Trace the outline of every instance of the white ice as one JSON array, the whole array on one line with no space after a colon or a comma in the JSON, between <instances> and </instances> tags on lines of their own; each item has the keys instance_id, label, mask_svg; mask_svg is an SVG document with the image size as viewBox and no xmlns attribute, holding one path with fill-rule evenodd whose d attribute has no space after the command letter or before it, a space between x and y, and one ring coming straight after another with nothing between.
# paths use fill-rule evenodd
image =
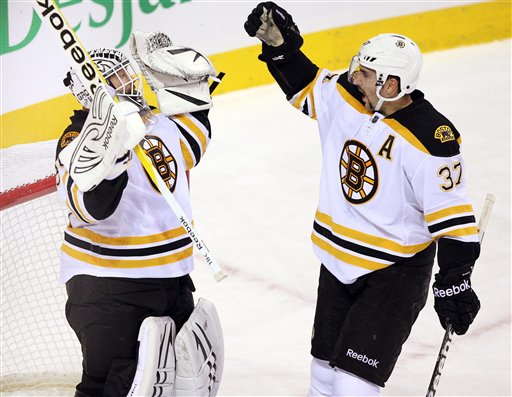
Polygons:
<instances>
[{"instance_id":1,"label":"white ice","mask_svg":"<svg viewBox=\"0 0 512 397\"><path fill-rule=\"evenodd\" d=\"M210 114L214 136L203 162L192 172L191 188L196 229L230 277L218 284L214 281L205 263L199 257L193 277L197 288L196 297L204 297L216 303L223 325L225 341L225 371L219 394L226 396L305 396L309 385L309 344L315 304L319 263L311 250L310 233L317 200L320 168L320 147L315 123L291 107L276 84L217 96ZM438 388L438 396L494 396L511 395L511 235L510 230L511 40L427 54L419 87L430 101L457 126L463 137L462 151L466 165L465 175L476 212L480 213L486 193L493 193L497 200L486 232L482 253L473 274L473 286L482 301L482 309L466 336L454 337ZM388 396L425 395L444 332L439 323L430 297L404 347L393 374L382 394ZM9 183L7 175L3 175L3 185Z\"/></svg>"}]
</instances>

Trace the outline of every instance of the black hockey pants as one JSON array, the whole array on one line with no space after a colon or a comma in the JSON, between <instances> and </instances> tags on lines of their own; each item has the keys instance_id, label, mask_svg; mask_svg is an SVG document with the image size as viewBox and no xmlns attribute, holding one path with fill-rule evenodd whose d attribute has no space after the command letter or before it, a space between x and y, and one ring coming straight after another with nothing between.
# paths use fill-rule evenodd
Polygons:
<instances>
[{"instance_id":1,"label":"black hockey pants","mask_svg":"<svg viewBox=\"0 0 512 397\"><path fill-rule=\"evenodd\" d=\"M137 338L141 322L148 316L170 316L175 322L178 331L194 310L194 305L192 293L195 289L190 276L165 279L140 279L97 277L81 275L74 277L66 283L68 298L66 305L66 316L70 325L75 332L81 344L83 359L83 370L81 382L77 386L76 397L124 397L130 388L136 368L137 347Z\"/></svg>"}]
</instances>

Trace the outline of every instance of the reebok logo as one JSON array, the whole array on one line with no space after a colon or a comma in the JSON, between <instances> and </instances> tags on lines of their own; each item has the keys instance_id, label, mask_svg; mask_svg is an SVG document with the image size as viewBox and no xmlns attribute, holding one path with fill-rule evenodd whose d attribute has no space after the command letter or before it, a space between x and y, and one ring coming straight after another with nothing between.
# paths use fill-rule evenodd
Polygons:
<instances>
[{"instance_id":1,"label":"reebok logo","mask_svg":"<svg viewBox=\"0 0 512 397\"><path fill-rule=\"evenodd\" d=\"M112 118L107 129L105 138L103 142L103 148L106 150L104 151L108 150L109 143L112 136L113 129L117 123L118 121L116 117L114 116L112 116Z\"/></svg>"},{"instance_id":2,"label":"reebok logo","mask_svg":"<svg viewBox=\"0 0 512 397\"><path fill-rule=\"evenodd\" d=\"M89 57L83 50L74 33L62 16L59 9L56 8L51 0L37 0L34 5L42 20L46 19L53 30L55 35L58 37L67 56L75 70L80 73L79 76L86 79L81 82L88 85L87 89L93 94L98 85L102 83L101 79L98 75L92 61Z\"/></svg>"},{"instance_id":3,"label":"reebok logo","mask_svg":"<svg viewBox=\"0 0 512 397\"><path fill-rule=\"evenodd\" d=\"M450 297L471 289L471 284L470 286L469 280L464 280L460 285L456 285L444 289L440 289L436 287L433 287L434 296L438 298Z\"/></svg>"},{"instance_id":4,"label":"reebok logo","mask_svg":"<svg viewBox=\"0 0 512 397\"><path fill-rule=\"evenodd\" d=\"M379 361L375 359L371 359L365 355L361 354L358 353L349 348L347 351L346 355L352 358L357 360L363 362L363 363L376 368L378 367Z\"/></svg>"},{"instance_id":5,"label":"reebok logo","mask_svg":"<svg viewBox=\"0 0 512 397\"><path fill-rule=\"evenodd\" d=\"M281 55L277 56L272 58L273 61L284 60L284 55Z\"/></svg>"}]
</instances>

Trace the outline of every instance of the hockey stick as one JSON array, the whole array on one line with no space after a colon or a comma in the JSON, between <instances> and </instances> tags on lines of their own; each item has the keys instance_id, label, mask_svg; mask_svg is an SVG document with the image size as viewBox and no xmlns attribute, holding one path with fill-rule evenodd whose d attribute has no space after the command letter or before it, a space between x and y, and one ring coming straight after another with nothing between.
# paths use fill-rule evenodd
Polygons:
<instances>
[{"instance_id":1,"label":"hockey stick","mask_svg":"<svg viewBox=\"0 0 512 397\"><path fill-rule=\"evenodd\" d=\"M83 82L88 94L92 98L99 84L109 85L90 57L84 46L82 45L73 29L66 20L62 12L54 0L35 0L34 8L41 18L52 32L54 37L62 48L70 64L75 70ZM165 183L140 145L136 145L133 149L144 168L163 196L179 220L198 250L203 256L213 273L216 281L220 281L227 276L222 270L217 262L213 257L205 244L191 225L184 211L167 187Z\"/></svg>"},{"instance_id":2,"label":"hockey stick","mask_svg":"<svg viewBox=\"0 0 512 397\"><path fill-rule=\"evenodd\" d=\"M429 386L426 397L435 397L436 389L437 388L447 355L452 339L453 331L452 326L448 323L444 336ZM495 196L491 194L487 194L481 216L478 224L479 240L482 243L485 232L495 200Z\"/></svg>"}]
</instances>

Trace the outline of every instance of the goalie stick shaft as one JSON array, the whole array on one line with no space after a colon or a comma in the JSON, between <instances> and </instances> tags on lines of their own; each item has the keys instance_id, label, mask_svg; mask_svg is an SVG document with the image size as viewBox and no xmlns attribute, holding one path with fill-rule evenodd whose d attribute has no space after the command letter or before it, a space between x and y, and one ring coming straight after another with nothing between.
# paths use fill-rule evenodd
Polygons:
<instances>
[{"instance_id":1,"label":"goalie stick shaft","mask_svg":"<svg viewBox=\"0 0 512 397\"><path fill-rule=\"evenodd\" d=\"M426 397L433 397L435 396L441 375L450 345L452 341L453 331L452 326L448 323L443 339L438 356L427 392ZM494 194L487 194L481 216L478 224L479 240L482 244L485 232L495 200Z\"/></svg>"},{"instance_id":2,"label":"goalie stick shaft","mask_svg":"<svg viewBox=\"0 0 512 397\"><path fill-rule=\"evenodd\" d=\"M86 94L92 98L99 84L109 85L79 40L76 34L65 18L62 12L54 0L35 0L34 8L39 15L42 21L48 25L54 37L61 46L69 63L73 68L83 83L87 90ZM198 250L203 256L213 273L216 281L221 281L226 275L211 254L209 250L192 226L181 206L169 190L165 183L140 145L136 145L133 150L146 171L178 219Z\"/></svg>"}]
</instances>

